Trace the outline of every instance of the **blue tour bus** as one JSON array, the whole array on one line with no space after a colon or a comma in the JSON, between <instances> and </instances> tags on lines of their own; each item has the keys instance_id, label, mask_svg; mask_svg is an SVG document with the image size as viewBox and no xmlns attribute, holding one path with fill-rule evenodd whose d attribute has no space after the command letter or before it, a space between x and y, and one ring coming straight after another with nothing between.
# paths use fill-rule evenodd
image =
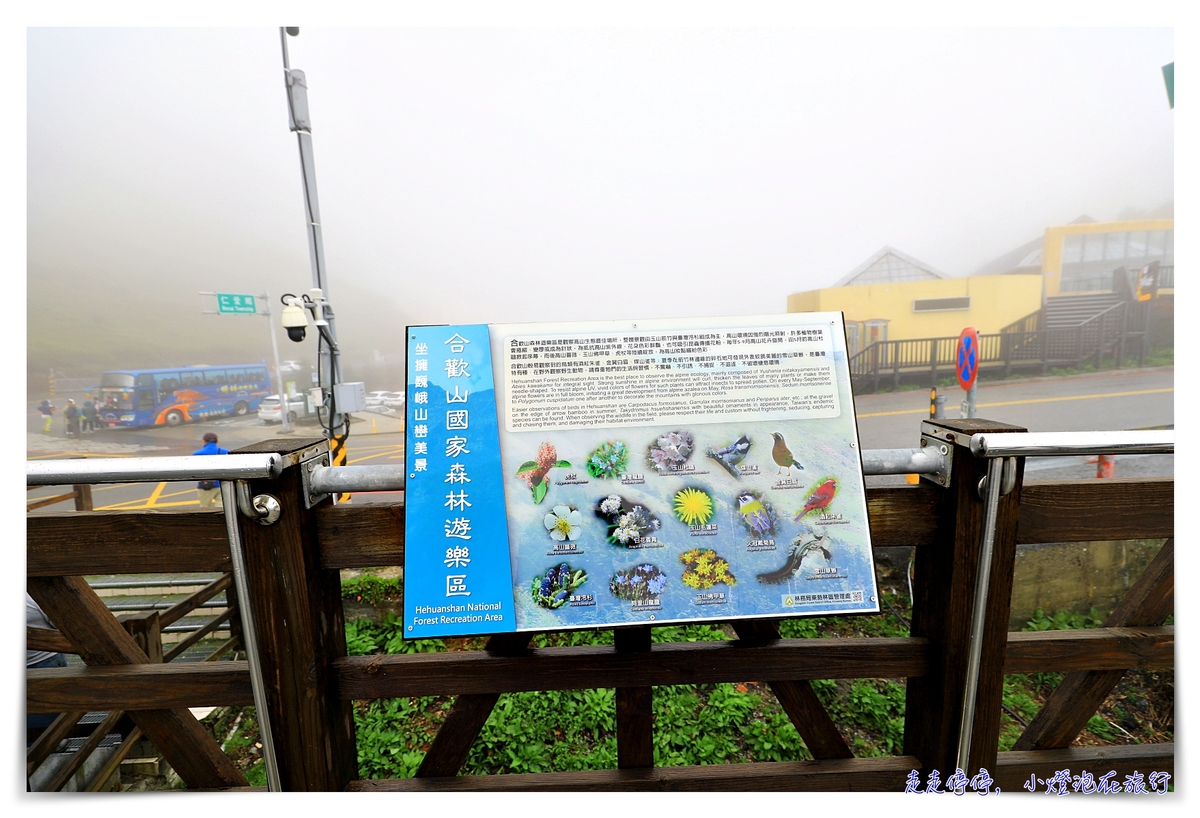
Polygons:
<instances>
[{"instance_id":1,"label":"blue tour bus","mask_svg":"<svg viewBox=\"0 0 1200 818\"><path fill-rule=\"evenodd\" d=\"M105 372L102 376L96 400L100 417L107 426L134 427L158 425L176 426L184 422L213 416L244 415L254 410L270 392L269 375L266 364L255 364L220 366L199 366L113 371Z\"/></svg>"}]
</instances>

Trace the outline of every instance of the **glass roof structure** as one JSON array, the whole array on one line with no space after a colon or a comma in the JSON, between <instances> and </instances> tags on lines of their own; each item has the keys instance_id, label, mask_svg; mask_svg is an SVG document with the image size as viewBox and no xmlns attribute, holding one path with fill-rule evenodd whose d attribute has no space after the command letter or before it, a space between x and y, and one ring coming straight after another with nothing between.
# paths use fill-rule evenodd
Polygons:
<instances>
[{"instance_id":1,"label":"glass roof structure","mask_svg":"<svg viewBox=\"0 0 1200 818\"><path fill-rule=\"evenodd\" d=\"M889 246L885 246L861 265L834 284L834 287L925 280L945 279L951 277L930 266Z\"/></svg>"}]
</instances>

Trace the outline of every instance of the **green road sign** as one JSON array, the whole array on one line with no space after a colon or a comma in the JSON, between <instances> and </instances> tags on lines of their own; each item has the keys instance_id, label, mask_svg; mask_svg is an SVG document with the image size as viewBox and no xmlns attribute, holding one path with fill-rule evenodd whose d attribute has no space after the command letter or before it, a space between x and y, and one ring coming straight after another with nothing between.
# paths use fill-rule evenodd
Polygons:
<instances>
[{"instance_id":1,"label":"green road sign","mask_svg":"<svg viewBox=\"0 0 1200 818\"><path fill-rule=\"evenodd\" d=\"M257 310L255 296L246 294L216 293L218 313L249 314L256 314Z\"/></svg>"},{"instance_id":2,"label":"green road sign","mask_svg":"<svg viewBox=\"0 0 1200 818\"><path fill-rule=\"evenodd\" d=\"M1173 109L1173 62L1163 66L1162 70L1169 100L1169 107Z\"/></svg>"}]
</instances>

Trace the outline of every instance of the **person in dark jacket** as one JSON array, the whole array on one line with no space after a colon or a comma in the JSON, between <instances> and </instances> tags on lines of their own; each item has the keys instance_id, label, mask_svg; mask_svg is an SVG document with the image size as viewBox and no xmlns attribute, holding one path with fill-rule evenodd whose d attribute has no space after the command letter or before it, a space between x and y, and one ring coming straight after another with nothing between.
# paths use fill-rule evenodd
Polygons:
<instances>
[{"instance_id":1,"label":"person in dark jacket","mask_svg":"<svg viewBox=\"0 0 1200 818\"><path fill-rule=\"evenodd\" d=\"M197 485L200 507L205 509L222 506L220 495L220 481L214 480L210 481L200 481ZM218 447L218 436L212 432L208 432L203 435L204 446L192 455L223 455L228 454L228 450Z\"/></svg>"},{"instance_id":2,"label":"person in dark jacket","mask_svg":"<svg viewBox=\"0 0 1200 818\"><path fill-rule=\"evenodd\" d=\"M78 408L72 399L67 399L64 411L64 415L66 423L66 435L69 437L79 437L80 431L80 413Z\"/></svg>"},{"instance_id":3,"label":"person in dark jacket","mask_svg":"<svg viewBox=\"0 0 1200 818\"><path fill-rule=\"evenodd\" d=\"M94 401L90 400L85 400L81 408L82 422L82 429L84 433L89 434L94 432L97 427L98 415Z\"/></svg>"}]
</instances>

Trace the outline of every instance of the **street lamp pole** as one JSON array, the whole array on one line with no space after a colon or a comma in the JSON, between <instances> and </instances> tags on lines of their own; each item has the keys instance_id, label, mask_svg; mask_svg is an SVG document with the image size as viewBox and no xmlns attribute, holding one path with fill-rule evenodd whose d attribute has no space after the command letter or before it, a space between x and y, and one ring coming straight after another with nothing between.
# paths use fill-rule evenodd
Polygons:
<instances>
[{"instance_id":1,"label":"street lamp pole","mask_svg":"<svg viewBox=\"0 0 1200 818\"><path fill-rule=\"evenodd\" d=\"M288 36L298 36L300 30L295 27L280 27L280 36L288 106L289 128L297 134L306 212L307 232L314 287L321 291L324 302L324 316L328 326L321 329L318 344L318 368L322 385L327 388L327 430L334 465L346 465L345 443L349 430L348 417L337 410L335 385L341 382L340 356L333 310L329 305L329 294L318 203L305 72L290 67L287 40Z\"/></svg>"}]
</instances>

